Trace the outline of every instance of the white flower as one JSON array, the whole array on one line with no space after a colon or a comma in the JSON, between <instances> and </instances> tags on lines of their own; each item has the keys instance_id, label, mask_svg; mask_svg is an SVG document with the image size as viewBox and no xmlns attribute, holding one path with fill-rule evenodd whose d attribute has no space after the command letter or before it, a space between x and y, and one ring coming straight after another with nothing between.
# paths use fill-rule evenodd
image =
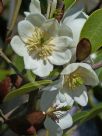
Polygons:
<instances>
[{"instance_id":1,"label":"white flower","mask_svg":"<svg viewBox=\"0 0 102 136\"><path fill-rule=\"evenodd\" d=\"M63 23L71 29L73 34L73 41L74 47L76 47L78 43L80 38L80 34L83 27L88 17L84 11L83 13L83 9L86 8L83 6L86 6L82 4L84 3L80 1L78 2L76 2L72 8L67 10L64 15L63 20L62 18Z\"/></svg>"},{"instance_id":2,"label":"white flower","mask_svg":"<svg viewBox=\"0 0 102 136\"><path fill-rule=\"evenodd\" d=\"M12 40L11 41L11 45L13 49L18 55L23 57L24 59L25 69L30 69L37 75L41 77L48 76L53 69L53 65L63 65L69 62L71 58L71 51L68 49L71 48L72 42L72 38L66 36L66 31L68 36L69 32L70 34L69 29L64 32L63 33L64 26L62 26L54 19L46 20L43 15L42 17L40 14L29 14L25 20L19 22L18 26L18 30L19 36L14 36Z\"/></svg>"},{"instance_id":3,"label":"white flower","mask_svg":"<svg viewBox=\"0 0 102 136\"><path fill-rule=\"evenodd\" d=\"M71 127L73 123L72 118L68 111L66 110L64 111L60 110L64 108L62 107L68 106L72 106L72 102L71 104L69 100L69 104L65 102L61 102L59 98L60 96L60 94L58 94L58 87L56 83L55 86L49 86L43 89L44 92L43 93L41 99L41 110L45 112L47 116L45 120L44 124L46 128L47 129L48 129L50 136L62 136L64 128L65 129Z\"/></svg>"},{"instance_id":4,"label":"white flower","mask_svg":"<svg viewBox=\"0 0 102 136\"><path fill-rule=\"evenodd\" d=\"M23 13L27 16L31 13L38 14L42 15L41 11L41 7L40 2L39 0L31 0L29 8L29 12L25 12ZM48 1L47 13L46 18L50 18L49 17L51 18L55 10L56 10L57 0L48 0L47 3Z\"/></svg>"},{"instance_id":5,"label":"white flower","mask_svg":"<svg viewBox=\"0 0 102 136\"><path fill-rule=\"evenodd\" d=\"M62 95L69 97L69 96L75 101L82 106L85 106L87 104L88 100L87 91L87 87L85 86L96 86L99 82L98 78L96 74L89 64L83 63L73 63L71 64L70 64L64 68L64 69L61 73L63 79L62 83L63 87L60 91L61 91Z\"/></svg>"},{"instance_id":6,"label":"white flower","mask_svg":"<svg viewBox=\"0 0 102 136\"><path fill-rule=\"evenodd\" d=\"M61 25L64 26L63 31L65 33L68 35L66 36L72 36L73 34L73 47L75 47L71 49L72 55L72 57L71 62L75 62L76 58L76 48L78 43L80 39L80 34L83 27L88 17L88 15L86 15L83 11L84 7L85 9L85 4L84 6L83 2L79 1L80 2L76 2L71 8L69 8L66 10L62 19L60 22ZM36 13L41 15L43 16L45 16L41 14L40 4L39 0L31 0L30 7L29 5L29 9L30 13L29 11L27 15L26 13L26 16L31 13L37 14ZM50 17L51 19L52 15L56 9L57 2L55 1L57 0L52 0L48 1L47 17L47 18ZM68 28L70 33L69 34L67 33L66 32L66 28L67 30Z\"/></svg>"}]
</instances>

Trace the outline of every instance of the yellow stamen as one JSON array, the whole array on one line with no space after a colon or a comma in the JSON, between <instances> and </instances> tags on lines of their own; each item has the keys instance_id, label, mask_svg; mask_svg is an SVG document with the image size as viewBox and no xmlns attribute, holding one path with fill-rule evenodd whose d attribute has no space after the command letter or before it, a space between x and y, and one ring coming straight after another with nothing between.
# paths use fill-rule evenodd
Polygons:
<instances>
[{"instance_id":1,"label":"yellow stamen","mask_svg":"<svg viewBox=\"0 0 102 136\"><path fill-rule=\"evenodd\" d=\"M74 73L69 74L71 75L65 75L64 78L64 86L65 86L70 89L72 90L84 84L84 82L81 76L80 75L80 74L74 72Z\"/></svg>"},{"instance_id":2,"label":"yellow stamen","mask_svg":"<svg viewBox=\"0 0 102 136\"><path fill-rule=\"evenodd\" d=\"M52 38L48 39L46 37L48 36L47 33L40 28L36 27L34 30L34 31L31 37L28 38L26 42L26 46L28 50L29 55L33 56L34 55L36 54L36 57L39 59L44 59L51 55L54 49L53 46L55 45L50 44L50 42Z\"/></svg>"}]
</instances>

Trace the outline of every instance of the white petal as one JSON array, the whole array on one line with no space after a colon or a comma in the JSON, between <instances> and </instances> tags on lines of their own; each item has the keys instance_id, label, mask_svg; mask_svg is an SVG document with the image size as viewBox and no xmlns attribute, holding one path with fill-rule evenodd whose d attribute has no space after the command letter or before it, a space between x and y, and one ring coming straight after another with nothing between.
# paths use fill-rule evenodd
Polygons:
<instances>
[{"instance_id":1,"label":"white petal","mask_svg":"<svg viewBox=\"0 0 102 136\"><path fill-rule=\"evenodd\" d=\"M89 64L83 63L79 63L80 67L79 70L83 79L84 79L85 85L89 85L94 86L98 85L99 81L97 74L95 72Z\"/></svg>"},{"instance_id":2,"label":"white petal","mask_svg":"<svg viewBox=\"0 0 102 136\"><path fill-rule=\"evenodd\" d=\"M31 0L31 2L29 8L30 12L35 13L39 13L40 14L41 13L40 2L39 0Z\"/></svg>"},{"instance_id":3,"label":"white petal","mask_svg":"<svg viewBox=\"0 0 102 136\"><path fill-rule=\"evenodd\" d=\"M33 70L34 74L35 74L41 77L45 77L48 76L53 69L53 65L48 61L46 61L46 62L42 60L38 60L37 67L38 68Z\"/></svg>"},{"instance_id":4,"label":"white petal","mask_svg":"<svg viewBox=\"0 0 102 136\"><path fill-rule=\"evenodd\" d=\"M59 30L59 36L65 36L73 38L71 37L73 37L72 30L67 26L63 23L61 23Z\"/></svg>"},{"instance_id":5,"label":"white petal","mask_svg":"<svg viewBox=\"0 0 102 136\"><path fill-rule=\"evenodd\" d=\"M61 127L62 131L64 129L66 129L72 126L73 122L71 115L67 113L66 115L59 119L60 120L56 123Z\"/></svg>"},{"instance_id":6,"label":"white petal","mask_svg":"<svg viewBox=\"0 0 102 136\"><path fill-rule=\"evenodd\" d=\"M29 14L26 18L30 23L31 21L31 25L32 23L35 27L36 26L40 27L46 20L46 19L43 15L39 14Z\"/></svg>"},{"instance_id":7,"label":"white petal","mask_svg":"<svg viewBox=\"0 0 102 136\"><path fill-rule=\"evenodd\" d=\"M44 91L41 97L40 104L41 110L44 111L48 110L48 108L50 108L53 104L53 103L56 98L57 93L58 95L58 90L52 86L53 87L49 89L51 90Z\"/></svg>"},{"instance_id":8,"label":"white petal","mask_svg":"<svg viewBox=\"0 0 102 136\"><path fill-rule=\"evenodd\" d=\"M18 32L22 39L23 40L26 42L29 37L32 36L33 30L34 32L34 27L29 21L25 20L21 21L18 23Z\"/></svg>"},{"instance_id":9,"label":"white petal","mask_svg":"<svg viewBox=\"0 0 102 136\"><path fill-rule=\"evenodd\" d=\"M63 69L63 72L62 70L61 75L67 74L67 75L73 72L78 69L79 65L78 63L73 63L68 65Z\"/></svg>"},{"instance_id":10,"label":"white petal","mask_svg":"<svg viewBox=\"0 0 102 136\"><path fill-rule=\"evenodd\" d=\"M62 79L60 77L60 79L53 81L52 84L51 84L48 86L43 88L42 90L46 90L44 91L49 90L51 91L53 88L53 90L60 89L62 86Z\"/></svg>"},{"instance_id":11,"label":"white petal","mask_svg":"<svg viewBox=\"0 0 102 136\"><path fill-rule=\"evenodd\" d=\"M80 72L80 75L83 79L84 80L84 84L87 85L96 86L99 82L98 76L97 75L94 71L89 64L83 63L73 63L68 65L63 69L63 72L62 70L61 75L66 75L67 74L68 75L73 72L77 70L78 72L79 74Z\"/></svg>"},{"instance_id":12,"label":"white petal","mask_svg":"<svg viewBox=\"0 0 102 136\"><path fill-rule=\"evenodd\" d=\"M71 53L69 49L63 52L53 51L52 56L51 56L48 58L52 64L57 65L63 65L67 63L71 60Z\"/></svg>"},{"instance_id":13,"label":"white petal","mask_svg":"<svg viewBox=\"0 0 102 136\"><path fill-rule=\"evenodd\" d=\"M47 117L45 120L44 124L46 128L46 130L47 128L50 134L50 136L62 136L63 132L61 129L51 118Z\"/></svg>"},{"instance_id":14,"label":"white petal","mask_svg":"<svg viewBox=\"0 0 102 136\"><path fill-rule=\"evenodd\" d=\"M68 106L72 106L74 102L74 100L66 93L64 93L65 98Z\"/></svg>"},{"instance_id":15,"label":"white petal","mask_svg":"<svg viewBox=\"0 0 102 136\"><path fill-rule=\"evenodd\" d=\"M24 15L27 17L30 13L31 12L26 12L25 10Z\"/></svg>"},{"instance_id":16,"label":"white petal","mask_svg":"<svg viewBox=\"0 0 102 136\"><path fill-rule=\"evenodd\" d=\"M74 6L72 6L66 10L64 14L63 19L66 19L68 17L70 21L71 21L79 17L82 12L84 8L84 5L82 0L78 0L77 2L72 5Z\"/></svg>"},{"instance_id":17,"label":"white petal","mask_svg":"<svg viewBox=\"0 0 102 136\"><path fill-rule=\"evenodd\" d=\"M24 59L25 69L33 69L33 70L37 68L38 61L33 59L31 56L27 55L23 57L25 58Z\"/></svg>"},{"instance_id":18,"label":"white petal","mask_svg":"<svg viewBox=\"0 0 102 136\"><path fill-rule=\"evenodd\" d=\"M69 106L72 106L74 102L74 101L67 93L63 93L59 92L58 96L57 96L61 103L65 103Z\"/></svg>"},{"instance_id":19,"label":"white petal","mask_svg":"<svg viewBox=\"0 0 102 136\"><path fill-rule=\"evenodd\" d=\"M44 23L43 23L41 28L46 32L48 36L53 36L53 37L57 35L58 35L60 26L56 19L50 19L48 20Z\"/></svg>"},{"instance_id":20,"label":"white petal","mask_svg":"<svg viewBox=\"0 0 102 136\"><path fill-rule=\"evenodd\" d=\"M86 106L88 102L88 97L86 91L85 91L78 97L74 97L74 100L79 104L82 106Z\"/></svg>"},{"instance_id":21,"label":"white petal","mask_svg":"<svg viewBox=\"0 0 102 136\"><path fill-rule=\"evenodd\" d=\"M27 50L24 43L23 42L19 37L20 36L14 36L12 39L10 45L11 43L11 46L16 53L20 56L26 56L28 54L27 51Z\"/></svg>"},{"instance_id":22,"label":"white petal","mask_svg":"<svg viewBox=\"0 0 102 136\"><path fill-rule=\"evenodd\" d=\"M71 23L67 22L65 24L70 28L71 28L73 35L73 41L74 39L73 45L76 47L79 41L80 35L80 33L84 24L85 24L86 19L76 19L70 22ZM67 20L66 19L66 21L67 21Z\"/></svg>"},{"instance_id":23,"label":"white petal","mask_svg":"<svg viewBox=\"0 0 102 136\"><path fill-rule=\"evenodd\" d=\"M73 40L69 37L67 36L58 36L60 37L56 37L51 40L49 44L55 45L55 49L58 50L65 50L69 48L70 48L74 47L72 45Z\"/></svg>"}]
</instances>

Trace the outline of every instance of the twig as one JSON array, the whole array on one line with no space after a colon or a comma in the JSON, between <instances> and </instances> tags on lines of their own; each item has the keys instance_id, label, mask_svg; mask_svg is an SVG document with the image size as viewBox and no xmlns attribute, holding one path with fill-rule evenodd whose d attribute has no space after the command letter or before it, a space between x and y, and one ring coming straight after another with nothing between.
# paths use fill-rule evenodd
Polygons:
<instances>
[{"instance_id":1,"label":"twig","mask_svg":"<svg viewBox=\"0 0 102 136\"><path fill-rule=\"evenodd\" d=\"M102 67L102 61L101 61L97 63L92 65L92 67L94 70L98 69Z\"/></svg>"},{"instance_id":2,"label":"twig","mask_svg":"<svg viewBox=\"0 0 102 136\"><path fill-rule=\"evenodd\" d=\"M0 55L9 65L10 66L14 69L14 71L22 77L21 73L19 71L13 64L11 61L5 54L0 47Z\"/></svg>"}]
</instances>

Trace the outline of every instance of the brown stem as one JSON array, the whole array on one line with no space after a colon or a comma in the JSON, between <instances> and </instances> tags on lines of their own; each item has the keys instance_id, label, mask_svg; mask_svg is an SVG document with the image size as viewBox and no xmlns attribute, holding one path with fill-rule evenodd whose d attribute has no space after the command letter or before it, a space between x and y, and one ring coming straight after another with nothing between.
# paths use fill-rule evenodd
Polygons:
<instances>
[{"instance_id":1,"label":"brown stem","mask_svg":"<svg viewBox=\"0 0 102 136\"><path fill-rule=\"evenodd\" d=\"M92 68L95 70L102 67L102 61L101 61L97 63L92 65Z\"/></svg>"}]
</instances>

